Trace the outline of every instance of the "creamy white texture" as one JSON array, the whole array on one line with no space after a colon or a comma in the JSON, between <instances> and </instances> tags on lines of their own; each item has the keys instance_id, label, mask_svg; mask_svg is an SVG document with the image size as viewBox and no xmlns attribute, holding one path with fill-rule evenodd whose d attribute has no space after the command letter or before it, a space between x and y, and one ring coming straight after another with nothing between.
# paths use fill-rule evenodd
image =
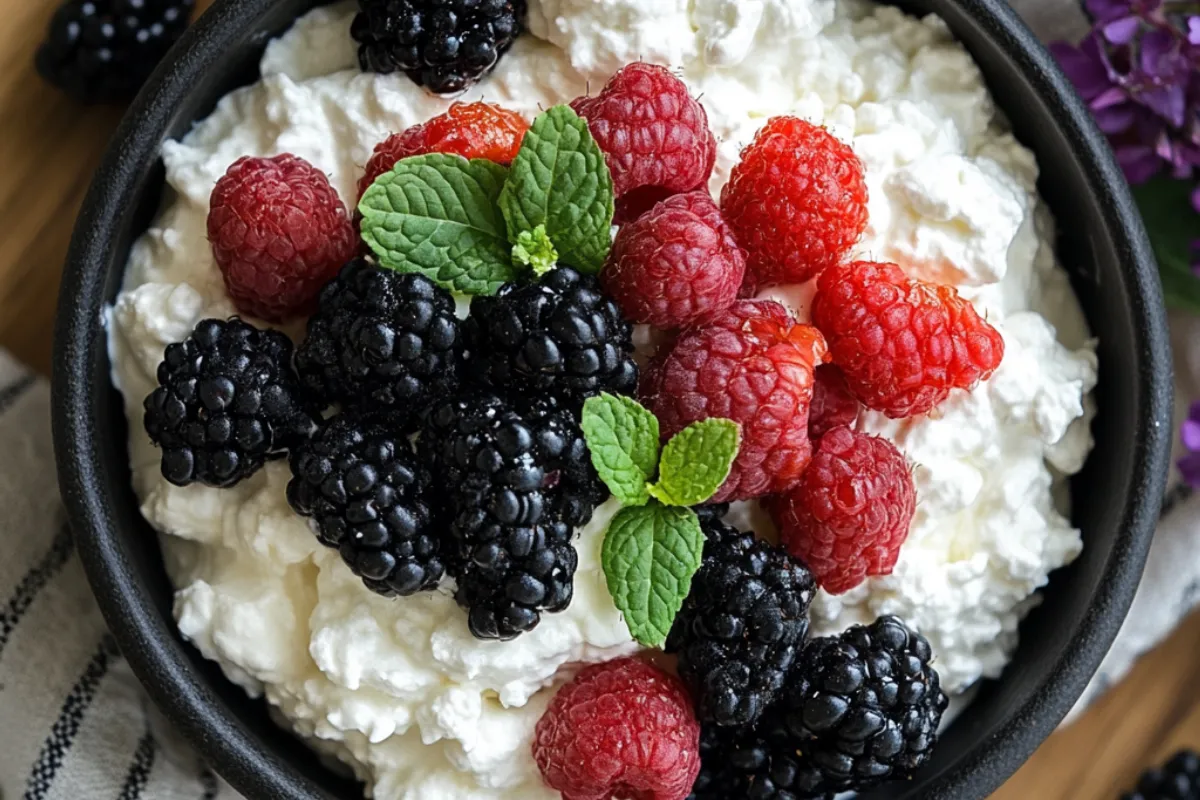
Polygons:
<instances>
[{"instance_id":1,"label":"creamy white texture","mask_svg":"<svg viewBox=\"0 0 1200 800\"><path fill-rule=\"evenodd\" d=\"M1005 130L973 62L937 19L918 20L855 0L530 0L530 29L488 78L459 99L487 99L528 115L602 86L614 69L639 58L675 67L702 101L721 146L710 188L717 194L743 146L771 114L793 113L823 124L852 145L867 167L871 220L857 255L900 262L915 275L956 283L1002 331L1008 351L997 375L970 394L960 392L929 418L895 422L865 413L863 427L891 437L913 461L920 504L895 573L835 598L820 593L812 611L819 631L834 631L883 613L899 613L930 637L945 686L954 692L1000 672L1016 643L1016 626L1050 571L1077 555L1081 538L1055 507L1066 475L1079 469L1090 446L1087 394L1095 383L1095 359L1077 303L1051 249L1053 223L1035 195L1036 164ZM557 796L542 785L528 751L532 729L553 690L581 662L604 660L635 649L597 568L600 534L615 507L606 504L577 541L581 561L572 606L512 643L473 640L448 590L397 600L371 594L286 504L287 465L277 462L230 490L172 486L160 477L157 453L141 430L141 407L166 344L184 339L199 319L233 314L204 236L209 193L228 165L241 156L293 152L323 169L347 202L375 143L444 110L450 101L427 95L405 78L359 73L348 31L354 8L345 4L313 11L266 49L261 82L232 93L183 140L163 146L170 197L154 226L136 243L110 325L115 380L125 393L134 484L146 518L160 531L169 572L178 589L175 610L181 632L251 694L265 694L297 732L341 758L385 800L538 800ZM812 287L780 287L767 292L806 318Z\"/></svg>"}]
</instances>

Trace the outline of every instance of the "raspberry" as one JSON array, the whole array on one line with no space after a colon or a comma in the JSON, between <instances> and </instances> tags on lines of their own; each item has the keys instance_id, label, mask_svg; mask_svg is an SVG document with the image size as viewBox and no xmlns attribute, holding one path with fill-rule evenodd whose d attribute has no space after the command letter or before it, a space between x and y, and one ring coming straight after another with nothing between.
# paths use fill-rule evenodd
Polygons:
<instances>
[{"instance_id":1,"label":"raspberry","mask_svg":"<svg viewBox=\"0 0 1200 800\"><path fill-rule=\"evenodd\" d=\"M711 502L746 499L784 491L798 482L812 455L807 423L813 391L813 368L824 358L825 344L817 329L796 322L780 304L770 301L742 300L715 317L709 325L684 332L670 352L649 367L642 389L644 400L660 421L661 434L667 439L693 422L713 417L729 418L742 425L742 443L729 477Z\"/></svg>"},{"instance_id":2,"label":"raspberry","mask_svg":"<svg viewBox=\"0 0 1200 800\"><path fill-rule=\"evenodd\" d=\"M210 197L207 232L214 256L224 277L226 288L236 307L243 312L275 323L313 312L321 289L355 253L358 240L345 207L325 175L300 157L285 153L270 158L244 157L235 162L218 181Z\"/></svg>"},{"instance_id":3,"label":"raspberry","mask_svg":"<svg viewBox=\"0 0 1200 800\"><path fill-rule=\"evenodd\" d=\"M811 440L816 441L833 428L841 426L854 427L860 410L860 404L849 391L844 374L835 364L825 364L816 368L813 398L809 416L809 435Z\"/></svg>"},{"instance_id":4,"label":"raspberry","mask_svg":"<svg viewBox=\"0 0 1200 800\"><path fill-rule=\"evenodd\" d=\"M622 227L616 236L607 265L601 275L605 287L631 322L648 324L665 329L680 327L700 320L733 304L744 277L745 256L736 243L717 206L706 192L697 191L670 197L636 220Z\"/></svg>"},{"instance_id":5,"label":"raspberry","mask_svg":"<svg viewBox=\"0 0 1200 800\"><path fill-rule=\"evenodd\" d=\"M897 265L889 263L855 262L822 274L813 306L813 322L828 339L832 360L844 371L849 389L862 403L895 419L927 413L947 398L952 388L970 390L981 380L987 379L1000 364L1004 351L1004 340L953 287L909 279Z\"/></svg>"},{"instance_id":6,"label":"raspberry","mask_svg":"<svg viewBox=\"0 0 1200 800\"><path fill-rule=\"evenodd\" d=\"M391 170L398 161L411 156L433 153L457 154L469 159L482 158L508 166L515 157L530 125L519 114L492 104L478 102L469 104L455 103L443 114L389 137L377 145L358 184L359 199L379 176Z\"/></svg>"},{"instance_id":7,"label":"raspberry","mask_svg":"<svg viewBox=\"0 0 1200 800\"><path fill-rule=\"evenodd\" d=\"M862 164L851 149L822 128L793 117L778 117L770 119L743 153L740 163L735 166L721 196L721 207L741 246L748 251L747 280L758 286L805 282L842 259L864 230L867 222L867 193Z\"/></svg>"},{"instance_id":8,"label":"raspberry","mask_svg":"<svg viewBox=\"0 0 1200 800\"><path fill-rule=\"evenodd\" d=\"M825 434L818 442L809 467L796 487L769 501L769 509L787 549L810 568L822 588L838 595L860 584L868 576L890 575L907 535L915 509L915 488L905 456L888 440L852 431L847 427L837 427Z\"/></svg>"},{"instance_id":9,"label":"raspberry","mask_svg":"<svg viewBox=\"0 0 1200 800\"><path fill-rule=\"evenodd\" d=\"M716 140L709 129L706 111L689 93L686 85L666 68L639 62L625 66L611 78L598 96L576 98L571 104L572 109L587 120L591 132L604 153L613 178L618 221L626 221L671 194L695 190L705 185L713 169L716 155Z\"/></svg>"},{"instance_id":10,"label":"raspberry","mask_svg":"<svg viewBox=\"0 0 1200 800\"><path fill-rule=\"evenodd\" d=\"M691 699L679 680L634 657L589 666L559 690L536 726L532 753L546 783L568 800L682 800L689 794L700 767L699 744L700 727L693 714Z\"/></svg>"}]
</instances>

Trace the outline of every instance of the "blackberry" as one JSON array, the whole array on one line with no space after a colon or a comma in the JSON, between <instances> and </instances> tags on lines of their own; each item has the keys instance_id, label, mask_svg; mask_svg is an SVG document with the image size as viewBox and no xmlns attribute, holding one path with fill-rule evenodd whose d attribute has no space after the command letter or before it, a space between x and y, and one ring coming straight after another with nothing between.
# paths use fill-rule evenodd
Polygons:
<instances>
[{"instance_id":1,"label":"blackberry","mask_svg":"<svg viewBox=\"0 0 1200 800\"><path fill-rule=\"evenodd\" d=\"M434 404L419 442L445 491L449 516L450 565L458 581L458 601L468 610L470 631L480 639L510 639L537 626L542 611L554 612L566 609L572 598L577 556L571 541L574 527L584 525L607 493L591 465L589 451L574 416L552 398L512 399L492 394L472 394Z\"/></svg>"},{"instance_id":2,"label":"blackberry","mask_svg":"<svg viewBox=\"0 0 1200 800\"><path fill-rule=\"evenodd\" d=\"M307 336L297 352L296 365L305 388L330 403L384 409L403 410L411 415L434 398L452 392L459 380L462 345L453 296L420 274L403 274L373 265L363 259L353 259L321 292L318 310L308 323Z\"/></svg>"},{"instance_id":3,"label":"blackberry","mask_svg":"<svg viewBox=\"0 0 1200 800\"><path fill-rule=\"evenodd\" d=\"M347 565L372 591L387 596L404 596L435 588L445 573L439 535L430 503L431 477L427 468L420 464L405 430L405 417L391 412L365 412L349 411L331 418L308 442L291 451L289 460L293 476L287 488L288 501L295 511L314 520L320 542L338 550Z\"/></svg>"},{"instance_id":4,"label":"blackberry","mask_svg":"<svg viewBox=\"0 0 1200 800\"><path fill-rule=\"evenodd\" d=\"M1149 769L1140 776L1136 790L1123 795L1122 800L1200 800L1200 757L1193 750L1183 750L1175 755L1161 767Z\"/></svg>"},{"instance_id":5,"label":"blackberry","mask_svg":"<svg viewBox=\"0 0 1200 800\"><path fill-rule=\"evenodd\" d=\"M57 9L50 22L46 39L38 49L35 59L37 69L44 79L84 103L121 103L132 99L163 56L187 27L195 0L69 0Z\"/></svg>"},{"instance_id":6,"label":"blackberry","mask_svg":"<svg viewBox=\"0 0 1200 800\"><path fill-rule=\"evenodd\" d=\"M477 296L472 300L470 314L464 325L467 365L472 374L493 387L527 393L550 392L564 398L582 398L603 391L626 394L635 392L639 372L633 359L632 327L622 316L616 304L602 292L597 280L567 267L557 267L537 282L506 283L495 296Z\"/></svg>"},{"instance_id":7,"label":"blackberry","mask_svg":"<svg viewBox=\"0 0 1200 800\"><path fill-rule=\"evenodd\" d=\"M158 387L144 401L144 426L151 439L162 448L161 468L164 478L180 487L197 481L216 487L232 486L261 468L266 460L281 457L285 450L303 441L316 428L314 409L306 399L290 364L293 350L291 340L276 330L259 330L235 317L228 320L207 319L200 322L186 341L169 345L157 370Z\"/></svg>"},{"instance_id":8,"label":"blackberry","mask_svg":"<svg viewBox=\"0 0 1200 800\"><path fill-rule=\"evenodd\" d=\"M861 790L888 780L907 779L930 758L947 698L940 688L939 674L929 666L932 655L928 641L894 616L884 616L868 626L853 626L838 636L815 639L805 646L788 688L754 737L742 741L728 740L727 761L746 787L754 787L754 798L820 797L850 790Z\"/></svg>"},{"instance_id":9,"label":"blackberry","mask_svg":"<svg viewBox=\"0 0 1200 800\"><path fill-rule=\"evenodd\" d=\"M493 69L521 32L526 12L526 0L359 0L360 11L352 22L351 35L359 44L359 62L364 70L380 73L405 72L410 79L434 93L445 94L463 91Z\"/></svg>"},{"instance_id":10,"label":"blackberry","mask_svg":"<svg viewBox=\"0 0 1200 800\"><path fill-rule=\"evenodd\" d=\"M816 590L815 580L806 567L779 548L710 516L700 521L707 538L701 566L693 578L690 592L676 618L666 642L666 652L679 654L678 672L697 702L698 719L705 724L743 728L755 724L783 688L808 632L808 611Z\"/></svg>"}]
</instances>

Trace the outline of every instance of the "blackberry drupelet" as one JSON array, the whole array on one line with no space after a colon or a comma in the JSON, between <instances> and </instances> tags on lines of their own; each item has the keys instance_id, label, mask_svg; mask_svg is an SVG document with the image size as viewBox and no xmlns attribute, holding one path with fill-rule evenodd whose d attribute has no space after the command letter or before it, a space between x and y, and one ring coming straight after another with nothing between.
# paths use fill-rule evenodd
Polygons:
<instances>
[{"instance_id":1,"label":"blackberry drupelet","mask_svg":"<svg viewBox=\"0 0 1200 800\"><path fill-rule=\"evenodd\" d=\"M419 443L446 495L450 522L448 559L459 584L458 601L468 610L471 633L482 639L510 639L537 626L542 611L561 611L571 602L577 555L571 541L574 527L586 524L607 493L591 465L589 451L574 416L552 398L510 398L485 393L468 394L433 405Z\"/></svg>"},{"instance_id":2,"label":"blackberry drupelet","mask_svg":"<svg viewBox=\"0 0 1200 800\"><path fill-rule=\"evenodd\" d=\"M374 593L405 596L436 587L445 572L439 535L430 503L431 477L426 467L419 462L405 431L405 418L392 412L364 412L348 411L329 419L309 441L293 450L289 459L294 478L288 484L288 501L296 512L314 519L320 542L337 549L348 566Z\"/></svg>"},{"instance_id":3,"label":"blackberry drupelet","mask_svg":"<svg viewBox=\"0 0 1200 800\"><path fill-rule=\"evenodd\" d=\"M454 391L459 379L462 344L453 296L422 275L403 274L374 265L363 259L353 259L321 292L318 310L308 323L307 336L297 352L296 363L303 385L328 403L403 411L410 416L433 400Z\"/></svg>"},{"instance_id":4,"label":"blackberry drupelet","mask_svg":"<svg viewBox=\"0 0 1200 800\"><path fill-rule=\"evenodd\" d=\"M1183 750L1175 755L1162 766L1147 770L1140 776L1136 790L1122 795L1122 800L1200 800L1200 755L1191 750Z\"/></svg>"},{"instance_id":5,"label":"blackberry drupelet","mask_svg":"<svg viewBox=\"0 0 1200 800\"><path fill-rule=\"evenodd\" d=\"M359 44L359 63L364 70L382 73L403 71L415 82L438 94L462 92L492 69L522 31L526 10L526 0L359 0L360 11L352 22L351 35Z\"/></svg>"},{"instance_id":6,"label":"blackberry drupelet","mask_svg":"<svg viewBox=\"0 0 1200 800\"><path fill-rule=\"evenodd\" d=\"M472 300L470 314L464 325L467 367L484 382L499 389L529 393L550 392L564 398L580 399L604 391L629 395L637 389L638 369L633 359L632 327L622 316L617 306L601 289L597 280L567 267L557 267L536 282L506 283L495 296L477 296Z\"/></svg>"},{"instance_id":7,"label":"blackberry drupelet","mask_svg":"<svg viewBox=\"0 0 1200 800\"><path fill-rule=\"evenodd\" d=\"M842 791L866 789L884 781L906 779L929 759L947 698L941 691L938 675L928 664L932 656L928 642L895 617L885 616L868 626L854 626L838 636L812 640L805 648L780 700L752 732L715 728L705 744L704 765L692 800L724 800L735 797L751 800L798 800L802 798L830 798Z\"/></svg>"},{"instance_id":8,"label":"blackberry drupelet","mask_svg":"<svg viewBox=\"0 0 1200 800\"><path fill-rule=\"evenodd\" d=\"M161 471L169 482L182 486L197 482L219 487L232 486L261 468L266 460L282 456L285 450L302 442L315 429L315 413L291 368L292 343L284 334L273 330L259 330L235 317L228 320L207 319L200 322L186 341L169 345L157 370L158 387L144 400L144 426L151 439L162 448Z\"/></svg>"},{"instance_id":9,"label":"blackberry drupelet","mask_svg":"<svg viewBox=\"0 0 1200 800\"><path fill-rule=\"evenodd\" d=\"M84 103L120 103L132 99L163 56L187 27L195 0L69 0L58 8L51 20L46 39L38 49L35 59L37 69L44 79Z\"/></svg>"},{"instance_id":10,"label":"blackberry drupelet","mask_svg":"<svg viewBox=\"0 0 1200 800\"><path fill-rule=\"evenodd\" d=\"M802 648L808 629L808 610L816 590L814 578L803 564L791 558L785 551L710 516L700 520L707 538L702 565L693 578L690 592L677 616L666 643L666 652L679 654L678 671L697 703L698 718L707 725L743 728L755 724L780 693Z\"/></svg>"}]
</instances>

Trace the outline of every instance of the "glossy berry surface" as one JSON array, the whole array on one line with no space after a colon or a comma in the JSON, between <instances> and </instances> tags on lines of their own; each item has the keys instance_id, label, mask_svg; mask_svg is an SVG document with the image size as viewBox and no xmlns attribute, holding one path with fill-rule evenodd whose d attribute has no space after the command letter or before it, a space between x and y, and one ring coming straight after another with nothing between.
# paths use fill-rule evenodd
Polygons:
<instances>
[{"instance_id":1,"label":"glossy berry surface","mask_svg":"<svg viewBox=\"0 0 1200 800\"><path fill-rule=\"evenodd\" d=\"M283 154L268 158L243 157L231 165L212 190L206 232L230 298L241 312L273 322L280 322L312 313L321 290L356 252L357 237L345 207L323 172L295 155Z\"/></svg>"},{"instance_id":2,"label":"glossy berry surface","mask_svg":"<svg viewBox=\"0 0 1200 800\"><path fill-rule=\"evenodd\" d=\"M714 518L701 520L706 539L702 566L692 579L691 590L676 618L665 645L666 652L678 654L678 671L697 703L697 717L705 724L730 727L755 725L781 692L803 646L808 629L808 611L817 586L805 565L794 560L781 548L755 538L753 533L740 531Z\"/></svg>"},{"instance_id":3,"label":"glossy berry surface","mask_svg":"<svg viewBox=\"0 0 1200 800\"><path fill-rule=\"evenodd\" d=\"M817 442L811 463L797 486L770 499L768 506L786 549L809 566L823 589L832 594L844 593L863 582L867 577L891 574L903 543L907 539L917 500L910 467L902 453L888 440L839 427L828 432Z\"/></svg>"},{"instance_id":4,"label":"glossy berry surface","mask_svg":"<svg viewBox=\"0 0 1200 800\"><path fill-rule=\"evenodd\" d=\"M291 451L289 462L294 476L287 488L289 504L299 513L314 520L320 542L338 550L346 564L373 591L386 596L411 594L436 587L445 572L441 551L440 530L431 507L433 488L428 470L419 463L405 430L405 418L386 412L344 412L328 420L312 438Z\"/></svg>"},{"instance_id":5,"label":"glossy berry surface","mask_svg":"<svg viewBox=\"0 0 1200 800\"><path fill-rule=\"evenodd\" d=\"M452 94L465 90L494 68L522 30L526 9L525 0L359 0L360 9L351 26L351 36L358 44L359 63L364 71L386 74L401 71L418 84L436 94Z\"/></svg>"},{"instance_id":6,"label":"glossy berry surface","mask_svg":"<svg viewBox=\"0 0 1200 800\"><path fill-rule=\"evenodd\" d=\"M285 450L302 442L315 428L314 407L307 401L291 368L292 343L279 331L257 329L235 317L226 321L211 319L201 321L187 340L169 345L157 370L158 387L144 401L144 426L152 441L162 448L161 468L164 478L180 487L196 482L218 487L228 487L254 474L268 459L281 457Z\"/></svg>"},{"instance_id":7,"label":"glossy berry surface","mask_svg":"<svg viewBox=\"0 0 1200 800\"><path fill-rule=\"evenodd\" d=\"M393 409L414 418L428 403L453 391L459 383L463 345L453 296L422 275L400 273L355 258L321 291L318 310L309 320L306 337L297 353L296 364L302 381L310 392L328 402L374 409Z\"/></svg>"},{"instance_id":8,"label":"glossy berry surface","mask_svg":"<svg viewBox=\"0 0 1200 800\"><path fill-rule=\"evenodd\" d=\"M650 365L640 390L644 403L657 416L664 441L692 423L712 417L731 419L741 426L741 445L729 476L711 502L747 499L785 491L799 480L810 460L812 449L808 433L808 416L813 393L813 370L824 358L825 344L817 329L799 323L780 305L772 301L741 300L706 324L686 330L669 350Z\"/></svg>"},{"instance_id":9,"label":"glossy berry surface","mask_svg":"<svg viewBox=\"0 0 1200 800\"><path fill-rule=\"evenodd\" d=\"M81 103L122 103L131 100L168 50L186 29L194 6L194 0L69 0L58 7L51 19L46 38L37 51L34 63L42 77Z\"/></svg>"},{"instance_id":10,"label":"glossy berry surface","mask_svg":"<svg viewBox=\"0 0 1200 800\"><path fill-rule=\"evenodd\" d=\"M827 338L831 359L844 372L849 390L865 405L895 419L928 413L944 401L954 389L969 390L997 370L1004 355L1004 339L953 286L928 283L908 277L896 264L859 261L822 273L813 305L813 322Z\"/></svg>"},{"instance_id":11,"label":"glossy berry surface","mask_svg":"<svg viewBox=\"0 0 1200 800\"><path fill-rule=\"evenodd\" d=\"M398 161L408 157L430 153L456 154L468 159L480 158L507 165L514 160L530 124L519 114L492 104L477 102L473 103L455 103L444 113L389 137L376 146L358 184L359 198L381 174L391 171Z\"/></svg>"},{"instance_id":12,"label":"glossy berry surface","mask_svg":"<svg viewBox=\"0 0 1200 800\"><path fill-rule=\"evenodd\" d=\"M690 697L678 679L637 658L624 658L585 667L575 678L560 688L534 730L533 756L545 783L568 800L684 800L692 787L700 765L699 746L700 727L692 713Z\"/></svg>"},{"instance_id":13,"label":"glossy berry surface","mask_svg":"<svg viewBox=\"0 0 1200 800\"><path fill-rule=\"evenodd\" d=\"M747 282L754 287L805 282L842 260L865 229L867 218L867 193L862 164L852 150L823 128L793 117L775 117L766 123L743 153L721 195L721 208L741 246L748 251Z\"/></svg>"},{"instance_id":14,"label":"glossy berry surface","mask_svg":"<svg viewBox=\"0 0 1200 800\"><path fill-rule=\"evenodd\" d=\"M604 286L630 322L649 324L665 330L698 322L728 307L736 300L745 272L745 259L720 211L707 192L691 192L670 197L619 230L601 277Z\"/></svg>"},{"instance_id":15,"label":"glossy berry surface","mask_svg":"<svg viewBox=\"0 0 1200 800\"><path fill-rule=\"evenodd\" d=\"M506 398L488 393L472 392L434 404L419 440L425 460L431 466L449 519L447 560L458 582L458 602L467 609L471 633L482 639L510 639L535 628L544 612L560 612L571 603L578 557L572 542L574 528L588 523L595 507L608 495L591 465L589 452L574 415L551 398Z\"/></svg>"},{"instance_id":16,"label":"glossy berry surface","mask_svg":"<svg viewBox=\"0 0 1200 800\"><path fill-rule=\"evenodd\" d=\"M578 98L571 102L572 109L587 121L590 130L604 154L613 179L617 222L630 221L669 195L704 188L711 174L716 159L716 140L710 130L706 111L677 76L664 67L638 62L624 67L611 77L598 96Z\"/></svg>"},{"instance_id":17,"label":"glossy berry surface","mask_svg":"<svg viewBox=\"0 0 1200 800\"><path fill-rule=\"evenodd\" d=\"M603 391L625 394L634 392L638 382L638 368L633 359L632 326L625 320L616 304L602 290L596 278L565 267L557 267L535 282L506 283L495 296L474 296L463 330L466 344L466 368L471 377L496 389L533 394L547 392L563 398L580 399Z\"/></svg>"}]
</instances>

